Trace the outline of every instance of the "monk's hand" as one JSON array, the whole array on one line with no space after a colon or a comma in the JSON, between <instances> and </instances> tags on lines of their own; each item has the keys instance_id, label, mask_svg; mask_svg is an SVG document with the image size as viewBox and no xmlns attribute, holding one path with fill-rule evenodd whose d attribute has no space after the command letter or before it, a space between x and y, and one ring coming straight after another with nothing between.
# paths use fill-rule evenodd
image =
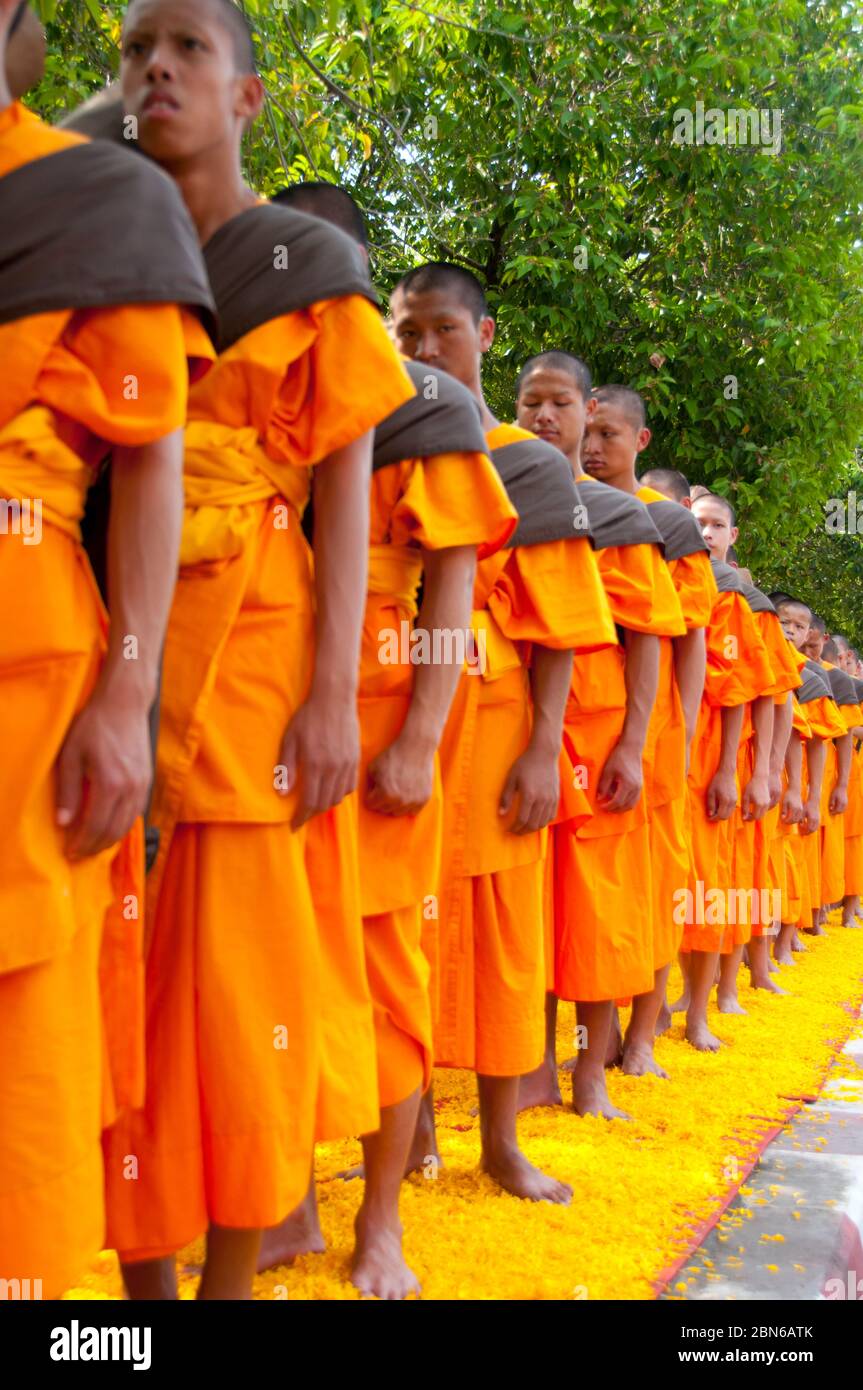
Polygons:
<instances>
[{"instance_id":1,"label":"monk's hand","mask_svg":"<svg viewBox=\"0 0 863 1390\"><path fill-rule=\"evenodd\" d=\"M779 804L782 798L783 788L781 770L775 770L771 769L769 776L769 805L768 809L772 809Z\"/></svg>"},{"instance_id":2,"label":"monk's hand","mask_svg":"<svg viewBox=\"0 0 863 1390\"><path fill-rule=\"evenodd\" d=\"M812 834L820 828L820 805L818 800L810 799L803 804L803 814L800 821L800 833L804 835Z\"/></svg>"},{"instance_id":3,"label":"monk's hand","mask_svg":"<svg viewBox=\"0 0 863 1390\"><path fill-rule=\"evenodd\" d=\"M799 824L803 816L803 805L799 792L786 789L782 796L781 803L781 820L786 824Z\"/></svg>"},{"instance_id":4,"label":"monk's hand","mask_svg":"<svg viewBox=\"0 0 863 1390\"><path fill-rule=\"evenodd\" d=\"M597 787L597 799L605 812L621 813L633 808L638 803L643 784L642 751L640 747L628 745L621 741L614 748L605 763Z\"/></svg>"},{"instance_id":5,"label":"monk's hand","mask_svg":"<svg viewBox=\"0 0 863 1390\"><path fill-rule=\"evenodd\" d=\"M289 725L282 742L280 760L284 775L276 786L280 794L289 795L299 783L298 805L291 823L293 829L299 829L311 819L339 804L357 786L360 752L360 734L356 701L351 691L350 698L311 695L300 707Z\"/></svg>"},{"instance_id":6,"label":"monk's hand","mask_svg":"<svg viewBox=\"0 0 863 1390\"><path fill-rule=\"evenodd\" d=\"M106 850L123 838L146 807L152 779L152 763L146 703L120 690L98 686L69 729L57 762L57 824L68 830L66 853L71 860L79 860Z\"/></svg>"},{"instance_id":7,"label":"monk's hand","mask_svg":"<svg viewBox=\"0 0 863 1390\"><path fill-rule=\"evenodd\" d=\"M430 800L434 789L435 751L434 743L422 748L415 739L404 741L397 737L392 744L381 752L368 766L365 802L368 808L380 814L395 816L416 815Z\"/></svg>"},{"instance_id":8,"label":"monk's hand","mask_svg":"<svg viewBox=\"0 0 863 1390\"><path fill-rule=\"evenodd\" d=\"M737 793L735 777L733 772L725 772L720 769L715 774L708 787L706 797L706 808L708 819L713 821L720 820L725 820L731 817L737 805Z\"/></svg>"},{"instance_id":9,"label":"monk's hand","mask_svg":"<svg viewBox=\"0 0 863 1390\"><path fill-rule=\"evenodd\" d=\"M516 813L510 829L514 834L528 834L541 829L552 821L557 813L560 790L558 756L529 746L511 767L499 803L499 815L507 816L514 804L518 803Z\"/></svg>"},{"instance_id":10,"label":"monk's hand","mask_svg":"<svg viewBox=\"0 0 863 1390\"><path fill-rule=\"evenodd\" d=\"M834 815L842 814L847 810L848 800L847 790L842 788L837 785L832 791L829 802L829 812Z\"/></svg>"},{"instance_id":11,"label":"monk's hand","mask_svg":"<svg viewBox=\"0 0 863 1390\"><path fill-rule=\"evenodd\" d=\"M748 821L760 820L766 813L770 806L770 797L769 780L767 776L753 776L744 790L741 803L743 820Z\"/></svg>"}]
</instances>

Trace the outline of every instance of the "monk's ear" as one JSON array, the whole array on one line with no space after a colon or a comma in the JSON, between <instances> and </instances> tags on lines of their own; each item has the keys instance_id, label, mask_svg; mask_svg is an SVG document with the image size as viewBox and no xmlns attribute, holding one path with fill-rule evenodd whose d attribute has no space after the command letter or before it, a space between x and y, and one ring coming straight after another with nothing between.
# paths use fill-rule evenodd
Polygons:
<instances>
[{"instance_id":1,"label":"monk's ear","mask_svg":"<svg viewBox=\"0 0 863 1390\"><path fill-rule=\"evenodd\" d=\"M686 497L681 500L681 505L688 510L692 511L692 501L690 497Z\"/></svg>"},{"instance_id":2,"label":"monk's ear","mask_svg":"<svg viewBox=\"0 0 863 1390\"><path fill-rule=\"evenodd\" d=\"M35 13L28 6L24 9L14 33L7 41L5 64L7 82L13 99L17 100L39 82L43 76L45 63L45 36L43 28ZM0 0L0 18L4 26L10 22L18 8L16 0Z\"/></svg>"},{"instance_id":3,"label":"monk's ear","mask_svg":"<svg viewBox=\"0 0 863 1390\"><path fill-rule=\"evenodd\" d=\"M265 88L260 78L254 74L246 74L237 80L235 104L234 110L236 115L243 118L244 129L248 129L260 115L265 99Z\"/></svg>"},{"instance_id":4,"label":"monk's ear","mask_svg":"<svg viewBox=\"0 0 863 1390\"><path fill-rule=\"evenodd\" d=\"M739 535L739 528L735 526L731 527L730 540L730 545L735 545Z\"/></svg>"},{"instance_id":5,"label":"monk's ear","mask_svg":"<svg viewBox=\"0 0 863 1390\"><path fill-rule=\"evenodd\" d=\"M478 327L479 346L482 353L487 352L491 346L494 340L496 325L494 319L487 315L481 318Z\"/></svg>"},{"instance_id":6,"label":"monk's ear","mask_svg":"<svg viewBox=\"0 0 863 1390\"><path fill-rule=\"evenodd\" d=\"M598 409L599 403L595 397L591 396L586 401L585 417L586 421L591 419Z\"/></svg>"},{"instance_id":7,"label":"monk's ear","mask_svg":"<svg viewBox=\"0 0 863 1390\"><path fill-rule=\"evenodd\" d=\"M639 453L643 451L649 443L652 436L651 430L646 425L638 433L636 441L636 452Z\"/></svg>"}]
</instances>

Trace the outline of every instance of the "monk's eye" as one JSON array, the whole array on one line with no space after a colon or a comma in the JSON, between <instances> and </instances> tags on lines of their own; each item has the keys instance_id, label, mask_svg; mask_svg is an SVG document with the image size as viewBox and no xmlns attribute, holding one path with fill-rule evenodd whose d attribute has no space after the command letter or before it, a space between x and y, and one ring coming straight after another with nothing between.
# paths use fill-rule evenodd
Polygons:
<instances>
[{"instance_id":1,"label":"monk's eye","mask_svg":"<svg viewBox=\"0 0 863 1390\"><path fill-rule=\"evenodd\" d=\"M182 46L188 50L203 49L204 45L201 40L191 36L187 36L182 41Z\"/></svg>"},{"instance_id":2,"label":"monk's eye","mask_svg":"<svg viewBox=\"0 0 863 1390\"><path fill-rule=\"evenodd\" d=\"M144 45L142 41L133 39L128 39L123 46L123 56L140 56L144 51Z\"/></svg>"}]
</instances>

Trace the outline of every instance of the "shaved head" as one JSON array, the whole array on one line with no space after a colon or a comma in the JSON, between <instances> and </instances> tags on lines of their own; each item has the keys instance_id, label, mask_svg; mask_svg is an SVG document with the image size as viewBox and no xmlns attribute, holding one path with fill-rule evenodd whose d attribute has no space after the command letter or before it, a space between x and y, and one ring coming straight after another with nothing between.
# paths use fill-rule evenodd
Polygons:
<instances>
[{"instance_id":1,"label":"shaved head","mask_svg":"<svg viewBox=\"0 0 863 1390\"><path fill-rule=\"evenodd\" d=\"M641 475L640 482L662 493L678 503L686 503L690 497L690 486L686 477L678 470L667 468L653 468Z\"/></svg>"},{"instance_id":2,"label":"shaved head","mask_svg":"<svg viewBox=\"0 0 863 1390\"><path fill-rule=\"evenodd\" d=\"M698 503L708 502L712 504L718 504L726 511L729 520L729 524L733 529L737 524L735 508L723 495L701 491L697 498L693 499L693 510L695 510Z\"/></svg>"},{"instance_id":3,"label":"shaved head","mask_svg":"<svg viewBox=\"0 0 863 1390\"><path fill-rule=\"evenodd\" d=\"M458 302L471 313L475 323L488 316L488 307L484 290L479 280L472 272L452 263L435 261L427 263L408 272L396 285L393 294L421 294L440 291L453 295Z\"/></svg>"},{"instance_id":4,"label":"shaved head","mask_svg":"<svg viewBox=\"0 0 863 1390\"><path fill-rule=\"evenodd\" d=\"M594 389L593 397L602 404L607 405L621 413L634 430L638 432L646 427L646 413L644 403L640 395L630 388L620 385L603 385Z\"/></svg>"},{"instance_id":5,"label":"shaved head","mask_svg":"<svg viewBox=\"0 0 863 1390\"><path fill-rule=\"evenodd\" d=\"M338 227L365 249L368 245L365 222L361 210L350 194L340 186L322 181L307 181L288 186L272 196L272 202L292 207L297 210L320 218Z\"/></svg>"},{"instance_id":6,"label":"shaved head","mask_svg":"<svg viewBox=\"0 0 863 1390\"><path fill-rule=\"evenodd\" d=\"M582 396L586 400L590 397L592 384L590 370L581 358L562 350L548 350L529 359L520 370L516 385L516 396L520 394L524 383L533 371L541 369L564 372L572 378Z\"/></svg>"}]
</instances>

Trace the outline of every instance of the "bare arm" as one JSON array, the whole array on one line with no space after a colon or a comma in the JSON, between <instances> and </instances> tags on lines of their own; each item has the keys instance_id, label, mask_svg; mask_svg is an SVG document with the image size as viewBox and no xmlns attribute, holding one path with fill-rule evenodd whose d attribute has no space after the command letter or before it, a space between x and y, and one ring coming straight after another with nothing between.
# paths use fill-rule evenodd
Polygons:
<instances>
[{"instance_id":1,"label":"bare arm","mask_svg":"<svg viewBox=\"0 0 863 1390\"><path fill-rule=\"evenodd\" d=\"M769 776L770 790L770 807L778 804L782 796L782 772L785 762L793 721L793 696L789 693L781 705L774 705L773 733L771 743Z\"/></svg>"},{"instance_id":2,"label":"bare arm","mask_svg":"<svg viewBox=\"0 0 863 1390\"><path fill-rule=\"evenodd\" d=\"M706 667L706 649L705 628L696 628L688 631L684 636L673 639L673 646L675 675L681 698L686 731L686 757L688 768L690 750L697 723L704 684Z\"/></svg>"},{"instance_id":3,"label":"bare arm","mask_svg":"<svg viewBox=\"0 0 863 1390\"><path fill-rule=\"evenodd\" d=\"M770 800L769 776L773 734L774 708L772 697L762 696L752 701L753 734L755 751L753 773L747 785L743 790L741 803L744 820L758 820L769 810Z\"/></svg>"},{"instance_id":4,"label":"bare arm","mask_svg":"<svg viewBox=\"0 0 863 1390\"><path fill-rule=\"evenodd\" d=\"M826 755L826 742L817 736L807 740L806 753L809 785L806 802L803 809L804 813L800 825L800 833L805 834L814 833L820 826L820 806L821 792Z\"/></svg>"},{"instance_id":5,"label":"bare arm","mask_svg":"<svg viewBox=\"0 0 863 1390\"><path fill-rule=\"evenodd\" d=\"M337 804L356 787L360 750L357 692L361 635L366 595L369 529L369 487L372 435L370 431L316 465L314 483L315 530L314 535L316 610L315 663L310 692L288 727L282 745L281 760L287 771L285 791L291 791L299 778L300 798L292 824L295 829Z\"/></svg>"},{"instance_id":6,"label":"bare arm","mask_svg":"<svg viewBox=\"0 0 863 1390\"><path fill-rule=\"evenodd\" d=\"M518 797L519 805L511 828L514 833L531 833L548 824L556 816L559 799L559 756L561 748L564 712L571 681L573 655L571 651L559 651L536 645L533 649L530 676L533 701L532 733L527 748L510 769L499 804L500 815L506 815Z\"/></svg>"},{"instance_id":7,"label":"bare arm","mask_svg":"<svg viewBox=\"0 0 863 1390\"><path fill-rule=\"evenodd\" d=\"M410 705L402 728L392 743L369 764L369 787L366 793L366 805L379 813L393 815L416 814L432 795L434 780L434 758L461 673L462 666L453 661L421 664L414 668L414 681ZM466 546L423 552L424 583L422 603L415 630L465 632L469 630L476 561L476 547Z\"/></svg>"},{"instance_id":8,"label":"bare arm","mask_svg":"<svg viewBox=\"0 0 863 1390\"><path fill-rule=\"evenodd\" d=\"M837 751L838 773L836 783L831 793L829 808L832 815L843 814L847 808L848 800L848 787L853 749L852 744L852 736L850 732L845 735L836 739L835 743Z\"/></svg>"},{"instance_id":9,"label":"bare arm","mask_svg":"<svg viewBox=\"0 0 863 1390\"><path fill-rule=\"evenodd\" d=\"M707 817L712 820L726 820L732 815L737 803L736 776L736 765L745 705L721 708L721 748L718 768L708 787L706 798Z\"/></svg>"},{"instance_id":10,"label":"bare arm","mask_svg":"<svg viewBox=\"0 0 863 1390\"><path fill-rule=\"evenodd\" d=\"M145 808L153 776L147 716L156 696L161 652L176 579L183 508L183 435L180 429L158 441L135 448L118 447L112 452L111 503L108 539L108 580L111 617L106 659L91 697L70 728L58 761L57 822L70 828L67 851L72 860L98 853L120 840Z\"/></svg>"},{"instance_id":11,"label":"bare arm","mask_svg":"<svg viewBox=\"0 0 863 1390\"><path fill-rule=\"evenodd\" d=\"M790 734L786 753L785 764L787 776L787 787L782 797L781 810L781 819L787 824L799 823L803 816L802 793L802 770L803 740L800 734L792 728Z\"/></svg>"},{"instance_id":12,"label":"bare arm","mask_svg":"<svg viewBox=\"0 0 863 1390\"><path fill-rule=\"evenodd\" d=\"M625 662L626 712L620 738L606 762L599 779L597 798L608 812L621 812L631 809L638 801L643 784L643 751L658 686L659 664L659 639L652 635L624 629Z\"/></svg>"}]
</instances>

